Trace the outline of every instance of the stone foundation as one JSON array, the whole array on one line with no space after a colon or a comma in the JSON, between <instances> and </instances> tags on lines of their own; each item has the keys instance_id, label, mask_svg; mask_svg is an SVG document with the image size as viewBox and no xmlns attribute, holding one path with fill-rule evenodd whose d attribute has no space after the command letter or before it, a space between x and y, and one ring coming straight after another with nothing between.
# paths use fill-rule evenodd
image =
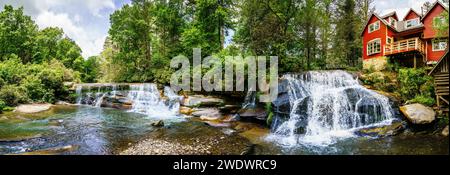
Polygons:
<instances>
[{"instance_id":1,"label":"stone foundation","mask_svg":"<svg viewBox=\"0 0 450 175\"><path fill-rule=\"evenodd\" d=\"M367 69L368 70L373 69L375 71L381 71L385 69L387 65L387 58L385 57L376 57L378 58L374 58L363 60L363 69Z\"/></svg>"}]
</instances>

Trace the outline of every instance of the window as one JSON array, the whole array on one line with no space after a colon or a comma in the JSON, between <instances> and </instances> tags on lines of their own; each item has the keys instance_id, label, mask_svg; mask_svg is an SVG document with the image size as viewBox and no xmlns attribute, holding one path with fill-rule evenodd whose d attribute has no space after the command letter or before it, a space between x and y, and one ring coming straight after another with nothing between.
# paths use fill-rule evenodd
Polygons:
<instances>
[{"instance_id":1,"label":"window","mask_svg":"<svg viewBox=\"0 0 450 175\"><path fill-rule=\"evenodd\" d=\"M397 22L394 18L390 17L389 18L389 22L391 26L396 27Z\"/></svg>"},{"instance_id":2,"label":"window","mask_svg":"<svg viewBox=\"0 0 450 175\"><path fill-rule=\"evenodd\" d=\"M377 21L369 25L369 33L371 33L375 31L380 29L380 21Z\"/></svg>"},{"instance_id":3,"label":"window","mask_svg":"<svg viewBox=\"0 0 450 175\"><path fill-rule=\"evenodd\" d=\"M391 37L387 37L386 39L386 43L389 44L393 43L393 38Z\"/></svg>"},{"instance_id":4,"label":"window","mask_svg":"<svg viewBox=\"0 0 450 175\"><path fill-rule=\"evenodd\" d=\"M371 55L373 54L380 53L381 51L381 39L378 38L368 42L367 47L367 55Z\"/></svg>"},{"instance_id":5,"label":"window","mask_svg":"<svg viewBox=\"0 0 450 175\"><path fill-rule=\"evenodd\" d=\"M447 47L447 40L445 39L436 39L432 40L432 51L442 51L446 49Z\"/></svg>"},{"instance_id":6,"label":"window","mask_svg":"<svg viewBox=\"0 0 450 175\"><path fill-rule=\"evenodd\" d=\"M416 19L411 19L406 21L405 25L407 25L404 27L409 28L414 27L418 25L419 25L419 18L414 18Z\"/></svg>"}]
</instances>

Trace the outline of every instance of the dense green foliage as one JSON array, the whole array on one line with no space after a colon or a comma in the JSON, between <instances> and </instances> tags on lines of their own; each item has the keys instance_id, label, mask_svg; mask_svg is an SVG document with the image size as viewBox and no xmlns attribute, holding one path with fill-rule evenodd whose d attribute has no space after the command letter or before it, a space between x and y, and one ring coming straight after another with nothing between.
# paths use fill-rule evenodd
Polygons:
<instances>
[{"instance_id":1,"label":"dense green foliage","mask_svg":"<svg viewBox=\"0 0 450 175\"><path fill-rule=\"evenodd\" d=\"M433 22L433 26L437 32L438 36L444 37L448 37L449 35L449 15L448 11L444 11L439 18L435 18Z\"/></svg>"},{"instance_id":2,"label":"dense green foliage","mask_svg":"<svg viewBox=\"0 0 450 175\"><path fill-rule=\"evenodd\" d=\"M134 82L157 81L161 83L168 83L168 78L174 70L169 68L170 59L180 55L192 58L192 48L202 48L202 58L213 55L220 56L227 52L227 47L232 47L240 55L278 56L280 72L296 72L313 69L350 68L356 69L360 68L361 47L359 34L362 30L363 24L369 15L370 0L358 1L353 0L339 1L327 0L323 1L309 0L279 0L259 1L255 0L243 1L224 0L160 1L150 1L134 0L130 5L126 5L111 15L111 27L109 31L109 38L105 44L105 49L101 56L100 81L127 82Z\"/></svg>"},{"instance_id":3,"label":"dense green foliage","mask_svg":"<svg viewBox=\"0 0 450 175\"><path fill-rule=\"evenodd\" d=\"M15 9L11 6L6 5L0 13L0 98L2 110L7 106L15 106L21 103L36 102L48 102L52 103L59 99L66 98L68 91L63 82L80 82L80 72L82 72L82 78L90 81L94 79L96 71L91 71L93 67L99 67L91 59L85 62L81 54L81 48L72 40L64 36L64 32L58 28L47 28L40 30L31 18L23 14L23 8ZM89 72L83 71L88 66Z\"/></svg>"},{"instance_id":4,"label":"dense green foliage","mask_svg":"<svg viewBox=\"0 0 450 175\"><path fill-rule=\"evenodd\" d=\"M0 115L6 106L6 103L4 101L0 100Z\"/></svg>"},{"instance_id":5,"label":"dense green foliage","mask_svg":"<svg viewBox=\"0 0 450 175\"><path fill-rule=\"evenodd\" d=\"M418 69L412 68L404 68L399 70L398 78L399 82L399 87L398 91L401 95L401 96L405 101L421 103L426 105L431 106L435 103L434 95L433 78L427 75L426 70L422 68Z\"/></svg>"},{"instance_id":6,"label":"dense green foliage","mask_svg":"<svg viewBox=\"0 0 450 175\"><path fill-rule=\"evenodd\" d=\"M0 78L3 79L5 85L0 86L0 100L4 101L9 106L14 106L20 103L33 102L48 102L52 103L56 101L56 99L62 99L69 93L64 85L64 82L75 82L79 81L79 73L67 68L59 61L55 60L39 64L23 64L18 57L12 57L0 63Z\"/></svg>"}]
</instances>

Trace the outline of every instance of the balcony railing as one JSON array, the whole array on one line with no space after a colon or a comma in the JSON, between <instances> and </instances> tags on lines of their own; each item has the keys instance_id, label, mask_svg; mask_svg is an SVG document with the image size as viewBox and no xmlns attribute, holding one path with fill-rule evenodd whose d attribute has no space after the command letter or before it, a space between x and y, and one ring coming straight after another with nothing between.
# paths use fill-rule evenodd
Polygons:
<instances>
[{"instance_id":1,"label":"balcony railing","mask_svg":"<svg viewBox=\"0 0 450 175\"><path fill-rule=\"evenodd\" d=\"M424 43L420 38L416 37L417 38L405 39L407 40L402 40L388 44L385 45L385 55L391 55L401 53L409 52L413 51L417 51L421 53L425 53L425 47Z\"/></svg>"}]
</instances>

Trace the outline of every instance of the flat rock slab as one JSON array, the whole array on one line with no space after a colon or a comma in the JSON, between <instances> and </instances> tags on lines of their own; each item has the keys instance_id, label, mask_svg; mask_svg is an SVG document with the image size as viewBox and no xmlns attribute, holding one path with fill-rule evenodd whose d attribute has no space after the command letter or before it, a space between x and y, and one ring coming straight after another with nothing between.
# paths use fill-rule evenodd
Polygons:
<instances>
[{"instance_id":1,"label":"flat rock slab","mask_svg":"<svg viewBox=\"0 0 450 175\"><path fill-rule=\"evenodd\" d=\"M435 114L435 112L432 108L424 106L425 105L415 103L417 104L414 104L407 105L400 107L400 110L411 123L416 124L428 124L432 123L435 119L436 112Z\"/></svg>"},{"instance_id":2,"label":"flat rock slab","mask_svg":"<svg viewBox=\"0 0 450 175\"><path fill-rule=\"evenodd\" d=\"M185 98L181 101L181 105L183 106L192 107L216 107L221 106L224 102L224 100L219 98L212 97L199 95L195 95L193 96L189 96Z\"/></svg>"},{"instance_id":3,"label":"flat rock slab","mask_svg":"<svg viewBox=\"0 0 450 175\"><path fill-rule=\"evenodd\" d=\"M43 112L49 110L52 106L52 104L27 104L25 105L21 105L17 107L16 106L15 112L24 113L36 113Z\"/></svg>"},{"instance_id":4,"label":"flat rock slab","mask_svg":"<svg viewBox=\"0 0 450 175\"><path fill-rule=\"evenodd\" d=\"M193 113L192 111L192 116L199 117L200 117L201 120L207 120L211 121L218 120L222 118L222 115L218 109L214 108L198 108L193 110L195 111Z\"/></svg>"}]
</instances>

